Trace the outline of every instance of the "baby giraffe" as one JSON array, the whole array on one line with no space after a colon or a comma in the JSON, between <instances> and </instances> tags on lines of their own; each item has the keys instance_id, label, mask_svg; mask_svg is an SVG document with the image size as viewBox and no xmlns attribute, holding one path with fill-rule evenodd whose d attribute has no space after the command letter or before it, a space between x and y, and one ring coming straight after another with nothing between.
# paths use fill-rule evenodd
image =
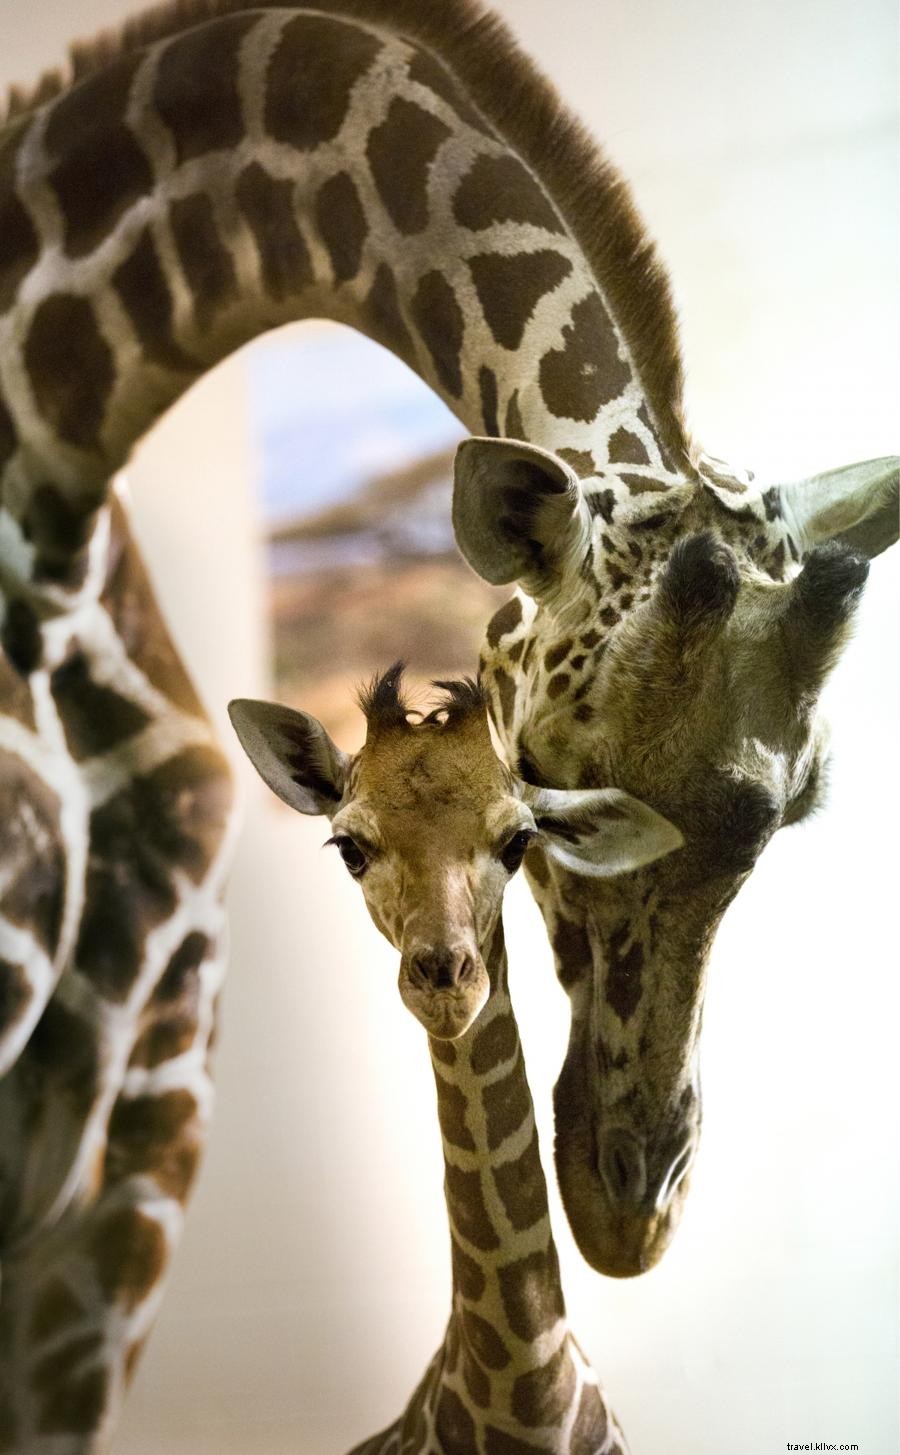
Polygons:
<instances>
[{"instance_id":1,"label":"baby giraffe","mask_svg":"<svg viewBox=\"0 0 900 1455\"><path fill-rule=\"evenodd\" d=\"M306 814L325 814L333 825L333 843L362 889L374 924L401 953L399 984L402 1000L428 1031L445 1161L445 1185L452 1249L452 1309L445 1338L403 1414L389 1429L358 1446L353 1455L616 1455L626 1446L597 1379L568 1327L528 1084L508 987L501 907L505 886L533 844L583 875L606 875L635 869L679 846L682 836L667 820L618 790L557 791L523 784L504 767L492 748L481 687L471 681L434 684L445 694L439 707L415 721L401 693L402 666L398 663L360 696L368 727L365 745L354 758L340 752L314 717L276 705L236 700L229 709L238 737L263 779L286 803Z\"/></svg>"}]
</instances>

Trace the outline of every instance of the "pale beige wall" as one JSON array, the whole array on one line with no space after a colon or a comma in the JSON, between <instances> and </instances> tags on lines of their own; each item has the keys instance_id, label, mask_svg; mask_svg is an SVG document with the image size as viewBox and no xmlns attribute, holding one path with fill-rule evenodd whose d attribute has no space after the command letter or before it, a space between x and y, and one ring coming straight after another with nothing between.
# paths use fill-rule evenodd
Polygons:
<instances>
[{"instance_id":1,"label":"pale beige wall","mask_svg":"<svg viewBox=\"0 0 900 1455\"><path fill-rule=\"evenodd\" d=\"M897 561L875 562L857 637L829 692L836 753L831 806L813 825L779 835L724 922L714 954L704 1040L705 1137L683 1230L661 1268L636 1283L613 1284L585 1271L556 1212L572 1319L614 1395L637 1455L763 1455L795 1440L855 1441L867 1455L896 1452L895 1028L898 1020L891 950L894 916ZM219 1062L219 1120L158 1330L143 1364L116 1447L120 1455L327 1455L392 1418L439 1338L447 1304L446 1240L431 1086L422 1035L397 1002L394 956L376 937L339 865L319 852L320 826L277 814L248 776L248 818L232 889L232 964ZM570 0L506 0L507 15L626 166L673 271L683 305L694 417L709 448L778 476L896 449L896 181L891 6L798 1L741 7L700 0L591 4ZM140 530L176 631L216 715L232 692L260 691L266 672L241 360L205 383L142 451L131 473ZM549 1093L564 1045L566 1017L534 908L518 883L507 900L514 983L546 1151L550 1144ZM28 8L0 0L0 78L26 75L57 53L63 37L129 10L117 0Z\"/></svg>"}]
</instances>

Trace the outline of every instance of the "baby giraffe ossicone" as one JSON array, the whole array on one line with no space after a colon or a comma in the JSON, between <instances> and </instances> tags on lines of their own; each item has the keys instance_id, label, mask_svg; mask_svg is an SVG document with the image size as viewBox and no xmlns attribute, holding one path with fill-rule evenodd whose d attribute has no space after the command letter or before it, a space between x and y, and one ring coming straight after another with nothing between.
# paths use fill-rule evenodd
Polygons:
<instances>
[{"instance_id":1,"label":"baby giraffe ossicone","mask_svg":"<svg viewBox=\"0 0 900 1455\"><path fill-rule=\"evenodd\" d=\"M561 791L527 785L515 779L493 751L481 688L471 681L434 684L444 692L440 705L415 721L401 691L402 666L398 663L360 695L368 726L365 745L353 758L338 750L317 719L285 707L240 699L230 705L231 720L248 755L267 784L289 805L306 814L326 814L343 861L362 888L372 921L401 953L399 984L402 1000L428 1031L445 1161L445 1186L452 1250L452 1308L445 1338L403 1414L389 1429L363 1443L352 1455L615 1455L626 1447L597 1378L568 1328L530 1093L508 989L501 907L506 885L533 842L581 874L606 875L633 870L680 846L681 834L667 820L618 789Z\"/></svg>"}]
</instances>

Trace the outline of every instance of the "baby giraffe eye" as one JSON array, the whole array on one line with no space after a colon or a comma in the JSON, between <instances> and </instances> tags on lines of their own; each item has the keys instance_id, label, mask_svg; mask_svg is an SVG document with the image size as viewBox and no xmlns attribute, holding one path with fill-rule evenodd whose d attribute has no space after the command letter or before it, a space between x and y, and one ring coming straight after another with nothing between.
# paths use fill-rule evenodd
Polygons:
<instances>
[{"instance_id":1,"label":"baby giraffe eye","mask_svg":"<svg viewBox=\"0 0 900 1455\"><path fill-rule=\"evenodd\" d=\"M344 863L351 875L356 878L362 877L368 865L368 859L364 852L349 835L339 834L326 842L336 845Z\"/></svg>"},{"instance_id":2,"label":"baby giraffe eye","mask_svg":"<svg viewBox=\"0 0 900 1455\"><path fill-rule=\"evenodd\" d=\"M535 836L534 831L527 829L520 829L507 842L501 851L499 856L504 866L510 874L514 874L520 867L529 844Z\"/></svg>"}]
</instances>

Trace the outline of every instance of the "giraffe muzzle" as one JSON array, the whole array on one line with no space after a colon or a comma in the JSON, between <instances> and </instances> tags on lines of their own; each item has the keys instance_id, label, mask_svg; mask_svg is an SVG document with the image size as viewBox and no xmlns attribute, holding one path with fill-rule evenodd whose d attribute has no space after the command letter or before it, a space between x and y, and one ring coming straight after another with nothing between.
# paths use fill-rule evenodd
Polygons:
<instances>
[{"instance_id":1,"label":"giraffe muzzle","mask_svg":"<svg viewBox=\"0 0 900 1455\"><path fill-rule=\"evenodd\" d=\"M402 1001L431 1035L439 1039L455 1039L467 1030L485 1004L489 991L489 979L481 958L464 947L417 947L402 957L399 980Z\"/></svg>"}]
</instances>

